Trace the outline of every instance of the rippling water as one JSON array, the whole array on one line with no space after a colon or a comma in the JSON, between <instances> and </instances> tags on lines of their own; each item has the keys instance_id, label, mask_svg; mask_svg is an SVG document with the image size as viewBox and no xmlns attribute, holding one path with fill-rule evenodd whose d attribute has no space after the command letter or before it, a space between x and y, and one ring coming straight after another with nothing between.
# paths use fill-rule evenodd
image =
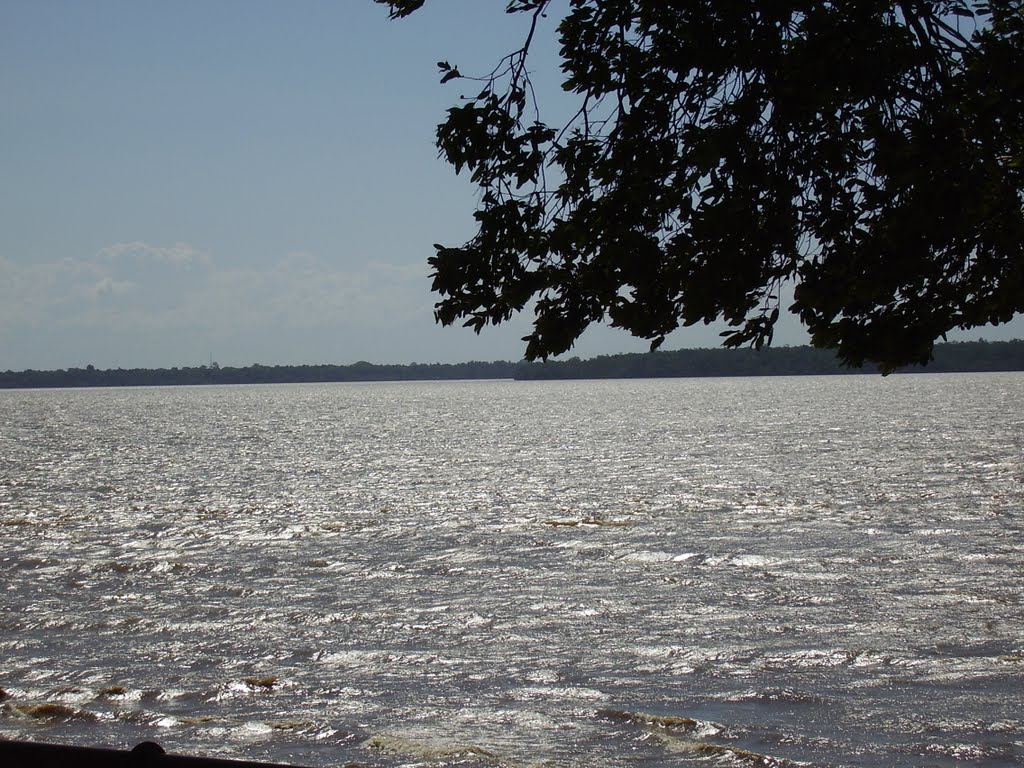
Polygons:
<instances>
[{"instance_id":1,"label":"rippling water","mask_svg":"<svg viewBox=\"0 0 1024 768\"><path fill-rule=\"evenodd\" d=\"M0 411L0 737L122 747L152 738L176 752L285 761L308 766L681 766L685 765L944 766L1024 765L1024 374L572 382L480 382L2 392Z\"/></svg>"}]
</instances>

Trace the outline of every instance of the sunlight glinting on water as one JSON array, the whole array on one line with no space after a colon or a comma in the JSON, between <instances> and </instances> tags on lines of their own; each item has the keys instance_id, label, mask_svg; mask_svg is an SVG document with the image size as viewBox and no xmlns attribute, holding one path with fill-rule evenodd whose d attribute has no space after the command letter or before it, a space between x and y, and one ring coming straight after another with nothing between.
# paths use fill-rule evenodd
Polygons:
<instances>
[{"instance_id":1,"label":"sunlight glinting on water","mask_svg":"<svg viewBox=\"0 0 1024 768\"><path fill-rule=\"evenodd\" d=\"M1024 375L992 375L562 382L475 382L0 392L0 737L123 747L154 738L171 751L326 765L632 766L717 765L953 766L1023 764L1024 617L1019 579L1024 565Z\"/></svg>"}]
</instances>

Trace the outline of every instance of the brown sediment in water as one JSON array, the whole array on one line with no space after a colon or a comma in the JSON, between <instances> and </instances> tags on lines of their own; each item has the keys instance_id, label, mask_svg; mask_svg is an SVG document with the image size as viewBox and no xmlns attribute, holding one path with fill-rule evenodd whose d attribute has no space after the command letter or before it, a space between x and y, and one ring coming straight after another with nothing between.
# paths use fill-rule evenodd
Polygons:
<instances>
[{"instance_id":1,"label":"brown sediment in water","mask_svg":"<svg viewBox=\"0 0 1024 768\"><path fill-rule=\"evenodd\" d=\"M97 720L96 714L61 703L46 702L46 703L16 705L12 704L4 704L2 710L18 716L47 720Z\"/></svg>"},{"instance_id":2,"label":"brown sediment in water","mask_svg":"<svg viewBox=\"0 0 1024 768\"><path fill-rule=\"evenodd\" d=\"M777 758L738 747L701 742L689 741L663 736L660 740L671 750L679 752L691 752L721 757L727 757L739 760L749 765L759 768L801 768L801 763L796 762L782 758Z\"/></svg>"},{"instance_id":3,"label":"brown sediment in water","mask_svg":"<svg viewBox=\"0 0 1024 768\"><path fill-rule=\"evenodd\" d=\"M405 754L432 760L478 758L506 768L515 768L515 764L508 762L495 752L475 745L441 744L404 739L399 737L374 736L364 742L363 746L376 750L396 754Z\"/></svg>"},{"instance_id":4,"label":"brown sediment in water","mask_svg":"<svg viewBox=\"0 0 1024 768\"><path fill-rule=\"evenodd\" d=\"M696 740L675 735L681 731L691 734L699 730L703 736L709 735L705 729L712 728L717 732L721 728L711 723L683 716L663 715L655 715L611 709L598 710L597 715L610 719L645 726L650 735L668 749L676 752L695 753L718 757L726 757L760 768L798 768L801 764L796 762L759 753L739 747Z\"/></svg>"},{"instance_id":5,"label":"brown sediment in water","mask_svg":"<svg viewBox=\"0 0 1024 768\"><path fill-rule=\"evenodd\" d=\"M118 696L122 696L128 693L128 689L119 685L115 685L100 689L98 693L99 697L104 698L108 698Z\"/></svg>"},{"instance_id":6,"label":"brown sediment in water","mask_svg":"<svg viewBox=\"0 0 1024 768\"><path fill-rule=\"evenodd\" d=\"M275 688L278 685L279 677L270 675L272 676L252 677L244 678L242 682L251 688L267 690Z\"/></svg>"},{"instance_id":7,"label":"brown sediment in water","mask_svg":"<svg viewBox=\"0 0 1024 768\"><path fill-rule=\"evenodd\" d=\"M689 717L665 715L654 715L611 709L603 709L596 712L599 716L614 720L673 729L694 730L700 726L702 722Z\"/></svg>"},{"instance_id":8,"label":"brown sediment in water","mask_svg":"<svg viewBox=\"0 0 1024 768\"><path fill-rule=\"evenodd\" d=\"M218 722L221 719L214 715L196 715L192 716L183 716L176 719L181 723L190 725L197 724L202 724Z\"/></svg>"},{"instance_id":9,"label":"brown sediment in water","mask_svg":"<svg viewBox=\"0 0 1024 768\"><path fill-rule=\"evenodd\" d=\"M628 525L628 521L618 520L611 520L600 518L585 518L583 519L548 519L543 521L543 524L554 527L600 526L609 527L624 527Z\"/></svg>"}]
</instances>

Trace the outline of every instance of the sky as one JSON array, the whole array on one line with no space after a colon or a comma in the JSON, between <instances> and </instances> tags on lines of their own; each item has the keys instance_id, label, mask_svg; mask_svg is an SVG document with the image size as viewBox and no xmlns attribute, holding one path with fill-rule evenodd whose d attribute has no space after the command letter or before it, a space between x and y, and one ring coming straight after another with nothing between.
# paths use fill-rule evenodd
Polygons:
<instances>
[{"instance_id":1,"label":"sky","mask_svg":"<svg viewBox=\"0 0 1024 768\"><path fill-rule=\"evenodd\" d=\"M440 86L435 61L448 60L465 72L487 72L500 55L519 47L527 18L503 14L504 0L434 0L407 20L388 21L386 9L368 0L175 0L0 0L0 370L187 366L374 362L393 363L520 359L529 316L476 335L469 329L436 326L427 262L435 244L458 245L472 237L476 190L436 156L434 127L460 95L458 81ZM614 328L588 330L567 357L645 351L649 344ZM560 107L552 18L538 41L537 72L543 106ZM719 328L698 328L673 333L664 348L717 346ZM1024 338L1024 320L959 338ZM793 317L781 320L776 344L805 344L806 337Z\"/></svg>"}]
</instances>

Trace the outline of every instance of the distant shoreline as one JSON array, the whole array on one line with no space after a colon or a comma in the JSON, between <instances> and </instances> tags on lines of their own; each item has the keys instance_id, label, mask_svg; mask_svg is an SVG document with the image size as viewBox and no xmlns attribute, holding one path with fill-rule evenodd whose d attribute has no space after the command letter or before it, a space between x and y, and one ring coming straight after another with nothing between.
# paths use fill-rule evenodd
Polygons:
<instances>
[{"instance_id":1,"label":"distant shoreline","mask_svg":"<svg viewBox=\"0 0 1024 768\"><path fill-rule=\"evenodd\" d=\"M499 379L525 380L803 375L835 375L878 374L878 368L849 369L840 365L832 351L803 346L769 348L761 350L712 348L609 355L583 360L577 358L539 363L501 361L453 363L374 364L362 361L347 365L296 365L224 367L215 364L193 367L153 369L97 369L92 366L46 371L33 370L0 372L0 389L295 383L425 381ZM1006 341L949 342L935 345L934 360L926 366L905 368L897 372L930 373L1024 371L1024 340Z\"/></svg>"}]
</instances>

